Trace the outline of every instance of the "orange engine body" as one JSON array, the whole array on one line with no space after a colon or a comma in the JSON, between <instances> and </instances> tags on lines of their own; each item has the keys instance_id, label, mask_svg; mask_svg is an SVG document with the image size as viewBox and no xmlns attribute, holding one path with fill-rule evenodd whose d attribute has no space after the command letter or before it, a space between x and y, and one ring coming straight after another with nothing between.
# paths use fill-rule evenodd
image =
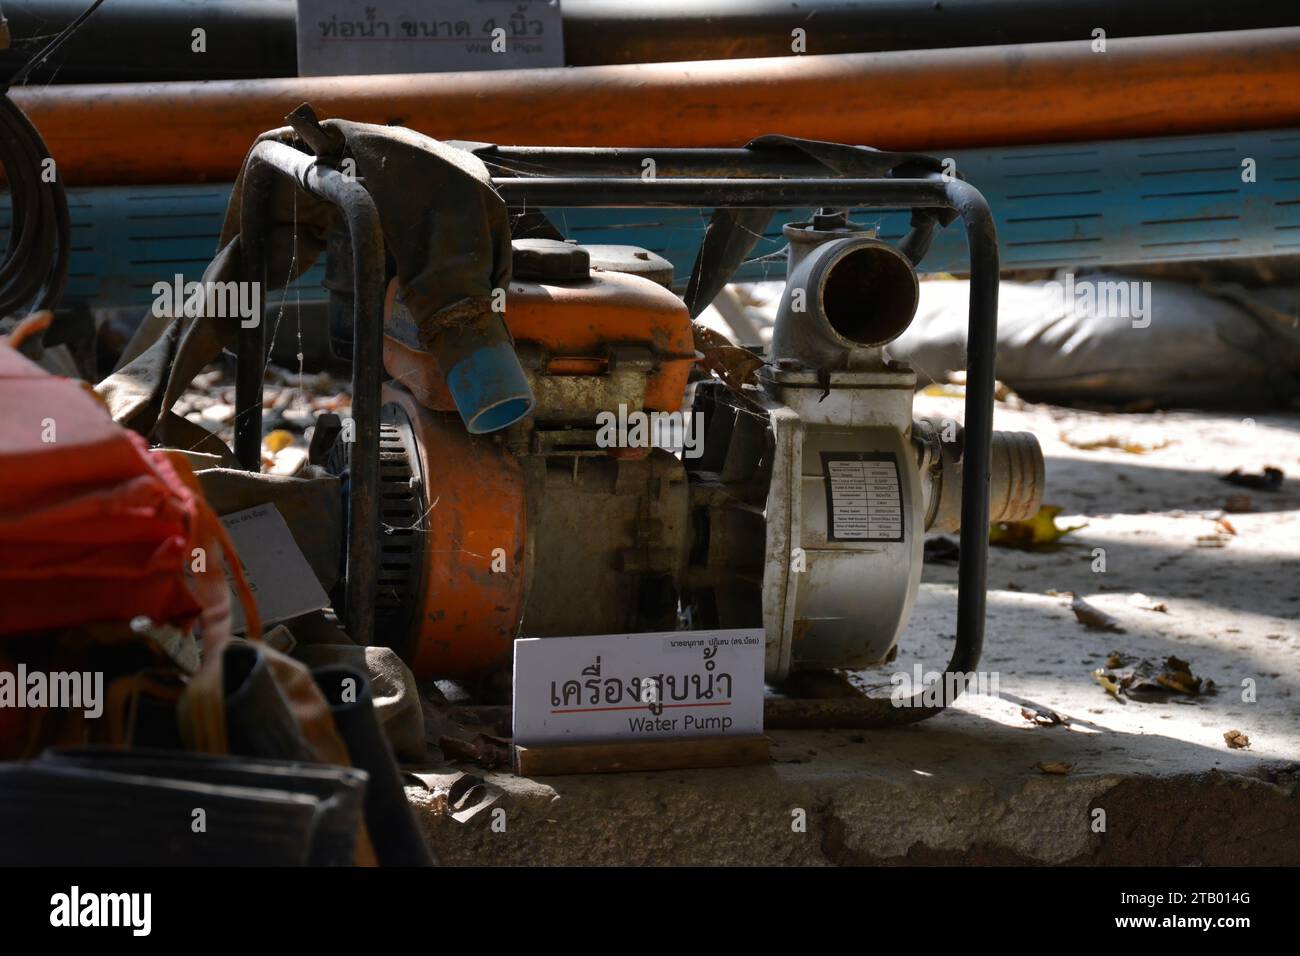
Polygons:
<instances>
[{"instance_id":1,"label":"orange engine body","mask_svg":"<svg viewBox=\"0 0 1300 956\"><path fill-rule=\"evenodd\" d=\"M620 450L585 447L575 459L536 447L537 431L567 436L589 434L601 409L617 413L620 402L649 411L680 411L695 356L691 319L683 302L667 288L643 276L592 268L585 277L563 281L518 279L508 285L505 319L536 400L532 416L497 434L472 436L465 430L434 357L420 347L413 319L390 282L385 308L384 364L394 381L385 386L385 450L380 469L385 483L380 549L380 639L397 648L418 677L470 677L507 665L526 610L538 607L530 593L534 582L535 538L554 525L555 486L545 484L548 472L594 475L602 468L631 469L651 469L651 464L613 462ZM545 613L538 611L532 627L544 627ZM600 570L571 569L585 578ZM591 560L609 564L602 552Z\"/></svg>"},{"instance_id":2,"label":"orange engine body","mask_svg":"<svg viewBox=\"0 0 1300 956\"><path fill-rule=\"evenodd\" d=\"M379 638L397 649L418 677L465 675L485 671L507 659L522 614L527 516L523 476L518 460L492 439L469 435L457 415L435 412L421 406L411 394L390 384L384 386L383 402L404 412L415 439L411 444L410 476L404 473L405 463L388 463L381 455L381 481L396 479L396 489L413 478L409 499L399 490L382 492L381 511L379 603L382 618L389 601L412 605L392 608L391 632L381 624ZM408 584L404 578L412 564L416 570Z\"/></svg>"}]
</instances>

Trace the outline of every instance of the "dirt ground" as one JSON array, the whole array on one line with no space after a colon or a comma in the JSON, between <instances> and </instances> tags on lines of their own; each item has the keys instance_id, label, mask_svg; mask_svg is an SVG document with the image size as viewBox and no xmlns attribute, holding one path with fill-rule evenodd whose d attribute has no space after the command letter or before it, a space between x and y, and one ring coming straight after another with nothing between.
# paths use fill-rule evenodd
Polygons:
<instances>
[{"instance_id":1,"label":"dirt ground","mask_svg":"<svg viewBox=\"0 0 1300 956\"><path fill-rule=\"evenodd\" d=\"M982 666L1000 671L1002 696L1023 698L1094 725L1101 750L1117 757L1128 749L1106 735L1148 735L1169 741L1168 754L1151 757L1172 771L1187 748L1209 749L1187 763L1242 770L1267 759L1300 760L1300 414L1238 416L1203 413L1099 414L1046 406L1015 408L998 403L994 427L1035 432L1048 459L1045 503L1062 507L1058 525L1085 525L1064 538L1058 552L1037 553L991 548L986 644ZM1194 675L1215 681L1217 693L1193 697L1172 694L1166 703L1123 703L1109 696L1089 676L1114 651L1155 661L1174 655L1189 662ZM940 662L955 595L956 568L930 564L900 661L910 652ZM1219 480L1234 469L1256 474L1271 465L1288 475L1277 492L1244 489ZM1067 592L1073 592L1119 622L1125 633L1090 630L1074 619ZM918 414L960 415L960 400L919 395ZM994 720L1023 721L1016 707L974 708ZM1251 738L1249 749L1227 750L1222 734L1236 728ZM1078 447L1102 443L1134 449Z\"/></svg>"}]
</instances>

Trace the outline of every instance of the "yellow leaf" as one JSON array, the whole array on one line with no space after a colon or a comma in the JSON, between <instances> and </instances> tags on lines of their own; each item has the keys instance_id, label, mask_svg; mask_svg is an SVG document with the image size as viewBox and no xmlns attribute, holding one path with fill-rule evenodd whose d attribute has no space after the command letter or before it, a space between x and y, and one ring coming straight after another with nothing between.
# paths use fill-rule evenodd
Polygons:
<instances>
[{"instance_id":1,"label":"yellow leaf","mask_svg":"<svg viewBox=\"0 0 1300 956\"><path fill-rule=\"evenodd\" d=\"M272 431L264 437L263 443L272 454L276 454L293 443L294 437L292 433L287 430L281 429L277 429Z\"/></svg>"},{"instance_id":2,"label":"yellow leaf","mask_svg":"<svg viewBox=\"0 0 1300 956\"><path fill-rule=\"evenodd\" d=\"M1031 550L1046 548L1055 544L1065 535L1085 527L1087 523L1068 527L1057 526L1055 519L1062 511L1062 507L1043 505L1033 517L1025 521L1011 522L997 522L991 526L989 542L993 546Z\"/></svg>"},{"instance_id":3,"label":"yellow leaf","mask_svg":"<svg viewBox=\"0 0 1300 956\"><path fill-rule=\"evenodd\" d=\"M1109 693L1113 697L1118 701L1120 698L1120 687L1104 669L1098 668L1092 672L1093 679Z\"/></svg>"},{"instance_id":4,"label":"yellow leaf","mask_svg":"<svg viewBox=\"0 0 1300 956\"><path fill-rule=\"evenodd\" d=\"M1145 454L1168 447L1172 442L1167 440L1153 443L1144 442L1121 436L1109 435L1097 438L1088 438L1062 434L1061 439L1067 444L1076 449L1085 450L1115 449L1132 454Z\"/></svg>"}]
</instances>

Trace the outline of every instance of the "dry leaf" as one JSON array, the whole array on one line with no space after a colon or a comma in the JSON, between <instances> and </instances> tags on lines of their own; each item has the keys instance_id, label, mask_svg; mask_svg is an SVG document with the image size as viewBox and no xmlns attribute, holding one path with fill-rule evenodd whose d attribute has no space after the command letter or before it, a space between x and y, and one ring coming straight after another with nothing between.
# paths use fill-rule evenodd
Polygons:
<instances>
[{"instance_id":1,"label":"dry leaf","mask_svg":"<svg viewBox=\"0 0 1300 956\"><path fill-rule=\"evenodd\" d=\"M1067 775L1071 773L1074 765L1057 761L1043 761L1034 766L1045 774L1058 775Z\"/></svg>"},{"instance_id":2,"label":"dry leaf","mask_svg":"<svg viewBox=\"0 0 1300 956\"><path fill-rule=\"evenodd\" d=\"M473 762L488 769L509 765L511 758L510 742L507 740L479 732L471 740L449 735L439 737L438 746L449 759Z\"/></svg>"},{"instance_id":3,"label":"dry leaf","mask_svg":"<svg viewBox=\"0 0 1300 956\"><path fill-rule=\"evenodd\" d=\"M1046 727L1068 725L1069 719L1049 709L1038 710L1031 708L1021 708L1021 715L1036 726Z\"/></svg>"},{"instance_id":4,"label":"dry leaf","mask_svg":"<svg viewBox=\"0 0 1300 956\"><path fill-rule=\"evenodd\" d=\"M308 452L306 448L290 446L280 451L274 458L272 465L267 469L270 474L289 477L297 476L305 469L308 463Z\"/></svg>"},{"instance_id":5,"label":"dry leaf","mask_svg":"<svg viewBox=\"0 0 1300 956\"><path fill-rule=\"evenodd\" d=\"M765 364L764 359L749 350L736 346L721 334L699 323L693 323L694 345L702 356L699 361L702 366L719 377L731 388L738 391L746 384L755 384L754 373Z\"/></svg>"},{"instance_id":6,"label":"dry leaf","mask_svg":"<svg viewBox=\"0 0 1300 956\"><path fill-rule=\"evenodd\" d=\"M1117 620L1091 605L1075 594L1072 598L1070 607L1078 621L1090 629L1124 633L1125 629L1121 626Z\"/></svg>"},{"instance_id":7,"label":"dry leaf","mask_svg":"<svg viewBox=\"0 0 1300 956\"><path fill-rule=\"evenodd\" d=\"M1168 604L1162 601L1158 601L1140 592L1130 595L1129 600L1130 604L1141 609L1163 613L1168 613Z\"/></svg>"},{"instance_id":8,"label":"dry leaf","mask_svg":"<svg viewBox=\"0 0 1300 956\"><path fill-rule=\"evenodd\" d=\"M1194 696L1215 692L1214 681L1193 675L1189 662L1170 655L1160 665L1145 659L1134 660L1118 652L1112 652L1103 668L1093 672L1093 679L1118 700L1121 694L1139 700L1159 700L1171 692Z\"/></svg>"},{"instance_id":9,"label":"dry leaf","mask_svg":"<svg viewBox=\"0 0 1300 956\"><path fill-rule=\"evenodd\" d=\"M1155 676L1157 685L1185 694L1192 695L1198 694L1201 690L1202 680L1191 673L1189 662L1171 655L1165 661L1163 671Z\"/></svg>"},{"instance_id":10,"label":"dry leaf","mask_svg":"<svg viewBox=\"0 0 1300 956\"><path fill-rule=\"evenodd\" d=\"M1221 476L1221 480L1231 484L1252 489L1272 492L1279 490L1285 476L1281 469L1271 466L1266 466L1260 474L1243 473L1240 469L1235 469L1229 474Z\"/></svg>"},{"instance_id":11,"label":"dry leaf","mask_svg":"<svg viewBox=\"0 0 1300 956\"><path fill-rule=\"evenodd\" d=\"M1236 729L1232 729L1223 734L1225 742L1230 749L1244 749L1250 747L1250 740L1247 735Z\"/></svg>"},{"instance_id":12,"label":"dry leaf","mask_svg":"<svg viewBox=\"0 0 1300 956\"><path fill-rule=\"evenodd\" d=\"M1253 501L1249 495L1242 493L1231 495L1224 501L1223 510L1228 513L1236 514L1253 512L1255 509Z\"/></svg>"}]
</instances>

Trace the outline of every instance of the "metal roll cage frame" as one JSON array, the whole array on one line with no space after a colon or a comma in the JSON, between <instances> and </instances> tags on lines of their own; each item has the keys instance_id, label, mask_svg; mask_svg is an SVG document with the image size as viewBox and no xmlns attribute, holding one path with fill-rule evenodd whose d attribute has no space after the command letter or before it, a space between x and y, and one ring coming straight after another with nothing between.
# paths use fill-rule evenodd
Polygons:
<instances>
[{"instance_id":1,"label":"metal roll cage frame","mask_svg":"<svg viewBox=\"0 0 1300 956\"><path fill-rule=\"evenodd\" d=\"M915 230L900 244L916 263L925 253L938 211L954 211L963 222L970 252L970 294L956 642L945 674L974 672L981 654L985 628L990 466L995 369L999 262L995 225L984 197L965 181L936 174L925 178L846 178L792 149L597 149L475 146L481 158L500 173L490 180L509 208L593 207L779 208L786 207L911 208ZM385 252L378 212L365 186L314 156L282 143L265 141L255 147L248 160L240 209L243 265L247 278L264 281L270 192L278 176L288 176L313 195L338 207L347 229L352 250L354 345L352 392L355 439L348 448L348 526L345 583L347 628L353 639L368 645L373 639L378 531L378 450L382 359ZM245 469L260 470L262 389L266 360L265 329L262 322L238 333L235 454ZM769 707L769 726L869 726L910 723L933 715L943 707L921 706L919 691L910 706L896 707L879 698L828 699L814 712L795 713ZM641 178L642 162L654 159L655 177Z\"/></svg>"}]
</instances>

